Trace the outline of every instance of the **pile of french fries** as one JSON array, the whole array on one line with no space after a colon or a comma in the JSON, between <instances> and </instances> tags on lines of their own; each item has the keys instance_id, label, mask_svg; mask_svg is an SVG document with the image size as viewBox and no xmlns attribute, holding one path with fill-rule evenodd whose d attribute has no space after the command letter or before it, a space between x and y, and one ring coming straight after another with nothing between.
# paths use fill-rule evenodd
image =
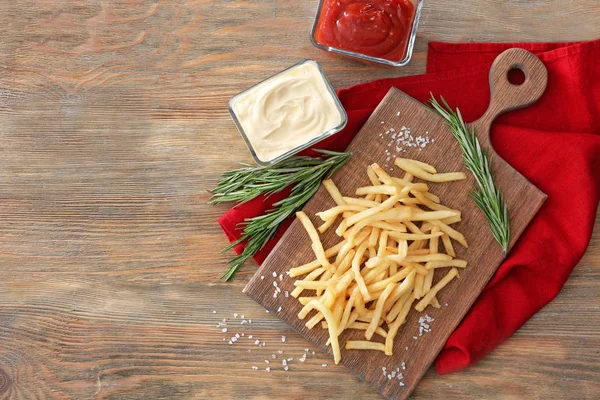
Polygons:
<instances>
[{"instance_id":1,"label":"pile of french fries","mask_svg":"<svg viewBox=\"0 0 600 400\"><path fill-rule=\"evenodd\" d=\"M289 270L290 277L306 276L294 282L295 288L291 295L304 305L298 316L302 321L315 311L305 324L310 330L320 323L329 333L328 345L331 345L336 365L341 359L339 336L347 329L364 330L365 340L347 340L345 349L377 350L392 356L394 340L414 303L416 311L423 311L427 306L440 307L436 294L458 275L458 268L465 268L468 262L457 259L452 240L467 248L467 243L463 235L450 226L461 220L461 212L442 205L439 198L429 191L428 183L416 182L415 178L431 182L446 182L467 179L463 172L440 173L431 165L414 160L398 158L394 164L405 172L403 178L393 177L376 163L366 168L372 186L356 188L356 197L344 197L331 180L323 181L324 185L336 204L333 208L317 213L323 224L316 229L305 213L298 211L297 216L310 236L316 260ZM342 240L332 248L324 249L319 235L332 227L341 216L341 220L335 231ZM435 271L444 268L451 268L436 282Z\"/></svg>"}]
</instances>

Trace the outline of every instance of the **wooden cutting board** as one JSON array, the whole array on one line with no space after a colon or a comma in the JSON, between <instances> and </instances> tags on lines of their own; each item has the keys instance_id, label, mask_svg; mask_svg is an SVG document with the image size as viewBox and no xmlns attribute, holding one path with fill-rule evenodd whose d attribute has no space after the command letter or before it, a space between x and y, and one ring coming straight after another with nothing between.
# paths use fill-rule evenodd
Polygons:
<instances>
[{"instance_id":1,"label":"wooden cutting board","mask_svg":"<svg viewBox=\"0 0 600 400\"><path fill-rule=\"evenodd\" d=\"M334 175L333 179L343 195L354 196L356 187L369 185L365 167L375 162L390 169L396 156L416 159L432 164L441 172L464 171L470 179L441 184L429 183L431 191L439 196L444 204L462 211L463 221L452 226L464 234L469 244L468 250L455 243L457 257L469 261L466 270L438 294L441 309L429 307L422 313L412 310L395 340L393 357L378 351L344 350L347 339L364 339L364 332L355 330L344 332L340 337L342 352L342 364L375 387L385 397L397 399L407 398L503 260L500 248L491 234L485 217L468 195L474 183L472 176L463 166L460 147L442 118L421 103L393 87L382 101L347 149L355 153L350 161ZM501 113L526 106L536 101L546 89L547 72L543 64L531 53L521 49L510 49L498 56L490 71L491 104L482 118L472 124L482 145L488 148L495 180L510 208L511 248L546 199L544 194L497 155L492 148L489 137L491 122ZM270 255L244 289L249 296L285 321L323 351L330 351L325 345L328 336L327 331L317 326L309 331L296 316L302 306L295 299L281 294L274 298L274 280L283 291L292 292L294 279L284 274L288 269L312 261L315 257L311 249L309 237L296 219ZM403 126L410 129L412 137L430 138L426 147L405 147L405 152L396 148L397 144L386 131L392 128L398 132ZM336 205L322 187L303 209L317 227L321 222L314 214ZM512 85L507 78L508 71L515 68L523 70L526 81L520 85ZM430 332L419 336L419 317L427 314L433 318ZM326 248L340 241L331 228L322 238ZM383 367L390 373L398 368L404 377L402 381L384 376ZM446 273L437 271L434 283ZM394 176L400 176L404 173L395 168ZM283 275L284 279L274 278L274 274Z\"/></svg>"}]
</instances>

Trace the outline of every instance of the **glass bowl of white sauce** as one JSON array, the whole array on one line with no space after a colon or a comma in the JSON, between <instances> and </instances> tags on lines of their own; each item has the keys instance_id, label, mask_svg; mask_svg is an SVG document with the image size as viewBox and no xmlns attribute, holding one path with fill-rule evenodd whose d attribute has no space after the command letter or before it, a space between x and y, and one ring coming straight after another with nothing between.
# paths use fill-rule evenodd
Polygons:
<instances>
[{"instance_id":1,"label":"glass bowl of white sauce","mask_svg":"<svg viewBox=\"0 0 600 400\"><path fill-rule=\"evenodd\" d=\"M315 144L320 141L342 130L347 122L347 114L319 64L313 60L304 60L257 84L233 97L229 103L229 111L255 162L262 166L272 165Z\"/></svg>"}]
</instances>

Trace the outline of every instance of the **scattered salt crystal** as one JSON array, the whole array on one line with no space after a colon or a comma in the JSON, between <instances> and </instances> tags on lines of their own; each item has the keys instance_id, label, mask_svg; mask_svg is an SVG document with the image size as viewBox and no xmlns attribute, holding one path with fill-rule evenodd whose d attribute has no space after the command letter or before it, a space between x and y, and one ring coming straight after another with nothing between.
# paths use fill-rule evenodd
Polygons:
<instances>
[{"instance_id":1,"label":"scattered salt crystal","mask_svg":"<svg viewBox=\"0 0 600 400\"><path fill-rule=\"evenodd\" d=\"M273 272L272 275L273 277L277 277L277 273L275 272Z\"/></svg>"},{"instance_id":2,"label":"scattered salt crystal","mask_svg":"<svg viewBox=\"0 0 600 400\"><path fill-rule=\"evenodd\" d=\"M281 339L282 342L285 342L286 340L286 336L282 336Z\"/></svg>"},{"instance_id":3,"label":"scattered salt crystal","mask_svg":"<svg viewBox=\"0 0 600 400\"><path fill-rule=\"evenodd\" d=\"M272 371L271 370L271 369L272 368L268 367L264 369L268 372Z\"/></svg>"},{"instance_id":4,"label":"scattered salt crystal","mask_svg":"<svg viewBox=\"0 0 600 400\"><path fill-rule=\"evenodd\" d=\"M263 280L264 280L264 276L261 276L260 279Z\"/></svg>"},{"instance_id":5,"label":"scattered salt crystal","mask_svg":"<svg viewBox=\"0 0 600 400\"><path fill-rule=\"evenodd\" d=\"M238 334L235 335L236 338L240 338L240 335Z\"/></svg>"},{"instance_id":6,"label":"scattered salt crystal","mask_svg":"<svg viewBox=\"0 0 600 400\"><path fill-rule=\"evenodd\" d=\"M287 299L289 296L289 291L285 291L284 294Z\"/></svg>"},{"instance_id":7,"label":"scattered salt crystal","mask_svg":"<svg viewBox=\"0 0 600 400\"><path fill-rule=\"evenodd\" d=\"M304 354L299 358L300 363L301 362L304 362L306 360L306 356L308 355Z\"/></svg>"},{"instance_id":8,"label":"scattered salt crystal","mask_svg":"<svg viewBox=\"0 0 600 400\"><path fill-rule=\"evenodd\" d=\"M239 314L235 313L233 314L234 318L237 318L239 316L237 315Z\"/></svg>"},{"instance_id":9,"label":"scattered salt crystal","mask_svg":"<svg viewBox=\"0 0 600 400\"><path fill-rule=\"evenodd\" d=\"M416 340L419 338L417 336L413 336L413 339Z\"/></svg>"},{"instance_id":10,"label":"scattered salt crystal","mask_svg":"<svg viewBox=\"0 0 600 400\"><path fill-rule=\"evenodd\" d=\"M258 370L259 368L256 366L252 366L253 371L254 370Z\"/></svg>"},{"instance_id":11,"label":"scattered salt crystal","mask_svg":"<svg viewBox=\"0 0 600 400\"><path fill-rule=\"evenodd\" d=\"M383 121L381 121L381 124L385 124L385 122Z\"/></svg>"},{"instance_id":12,"label":"scattered salt crystal","mask_svg":"<svg viewBox=\"0 0 600 400\"><path fill-rule=\"evenodd\" d=\"M397 116L400 116L400 112L397 112Z\"/></svg>"},{"instance_id":13,"label":"scattered salt crystal","mask_svg":"<svg viewBox=\"0 0 600 400\"><path fill-rule=\"evenodd\" d=\"M246 317L242 314L241 317L243 319Z\"/></svg>"},{"instance_id":14,"label":"scattered salt crystal","mask_svg":"<svg viewBox=\"0 0 600 400\"><path fill-rule=\"evenodd\" d=\"M396 375L396 371L392 371L391 376L393 379Z\"/></svg>"},{"instance_id":15,"label":"scattered salt crystal","mask_svg":"<svg viewBox=\"0 0 600 400\"><path fill-rule=\"evenodd\" d=\"M281 312L282 308L282 306L279 306L278 310L277 311L277 312Z\"/></svg>"},{"instance_id":16,"label":"scattered salt crystal","mask_svg":"<svg viewBox=\"0 0 600 400\"><path fill-rule=\"evenodd\" d=\"M249 335L248 338L251 339L253 338L253 335Z\"/></svg>"},{"instance_id":17,"label":"scattered salt crystal","mask_svg":"<svg viewBox=\"0 0 600 400\"><path fill-rule=\"evenodd\" d=\"M258 341L257 339L255 342L255 345L259 345L260 343L259 339Z\"/></svg>"},{"instance_id":18,"label":"scattered salt crystal","mask_svg":"<svg viewBox=\"0 0 600 400\"><path fill-rule=\"evenodd\" d=\"M388 380L392 379L392 378L391 374L388 374L387 376Z\"/></svg>"},{"instance_id":19,"label":"scattered salt crystal","mask_svg":"<svg viewBox=\"0 0 600 400\"><path fill-rule=\"evenodd\" d=\"M223 328L222 331L223 333L227 332L228 329L227 328Z\"/></svg>"},{"instance_id":20,"label":"scattered salt crystal","mask_svg":"<svg viewBox=\"0 0 600 400\"><path fill-rule=\"evenodd\" d=\"M288 371L289 369L288 365L287 367L286 365L284 368L285 371Z\"/></svg>"},{"instance_id":21,"label":"scattered salt crystal","mask_svg":"<svg viewBox=\"0 0 600 400\"><path fill-rule=\"evenodd\" d=\"M252 322L251 318L250 320L249 318L248 323L251 324Z\"/></svg>"},{"instance_id":22,"label":"scattered salt crystal","mask_svg":"<svg viewBox=\"0 0 600 400\"><path fill-rule=\"evenodd\" d=\"M312 351L312 355L315 355L315 351Z\"/></svg>"},{"instance_id":23,"label":"scattered salt crystal","mask_svg":"<svg viewBox=\"0 0 600 400\"><path fill-rule=\"evenodd\" d=\"M238 340L237 339L236 337L232 337L231 340L232 343L234 343Z\"/></svg>"},{"instance_id":24,"label":"scattered salt crystal","mask_svg":"<svg viewBox=\"0 0 600 400\"><path fill-rule=\"evenodd\" d=\"M304 350L305 352L309 352L310 351L309 348L305 348Z\"/></svg>"},{"instance_id":25,"label":"scattered salt crystal","mask_svg":"<svg viewBox=\"0 0 600 400\"><path fill-rule=\"evenodd\" d=\"M266 313L269 313L269 310L266 310Z\"/></svg>"},{"instance_id":26,"label":"scattered salt crystal","mask_svg":"<svg viewBox=\"0 0 600 400\"><path fill-rule=\"evenodd\" d=\"M402 382L400 382L399 384L400 386L404 386L406 385Z\"/></svg>"},{"instance_id":27,"label":"scattered salt crystal","mask_svg":"<svg viewBox=\"0 0 600 400\"><path fill-rule=\"evenodd\" d=\"M323 368L327 367L327 364L325 363L323 364L322 365Z\"/></svg>"},{"instance_id":28,"label":"scattered salt crystal","mask_svg":"<svg viewBox=\"0 0 600 400\"><path fill-rule=\"evenodd\" d=\"M231 345L232 344L234 343L230 340L230 341L227 343Z\"/></svg>"},{"instance_id":29,"label":"scattered salt crystal","mask_svg":"<svg viewBox=\"0 0 600 400\"><path fill-rule=\"evenodd\" d=\"M282 361L282 365L285 366L287 365L287 362L284 358Z\"/></svg>"},{"instance_id":30,"label":"scattered salt crystal","mask_svg":"<svg viewBox=\"0 0 600 400\"><path fill-rule=\"evenodd\" d=\"M216 314L216 310L213 310L212 313L215 314Z\"/></svg>"},{"instance_id":31,"label":"scattered salt crystal","mask_svg":"<svg viewBox=\"0 0 600 400\"><path fill-rule=\"evenodd\" d=\"M401 364L403 370L407 369L406 368L406 366L405 362L402 362L402 366Z\"/></svg>"},{"instance_id":32,"label":"scattered salt crystal","mask_svg":"<svg viewBox=\"0 0 600 400\"><path fill-rule=\"evenodd\" d=\"M266 364L269 364L271 362L268 360L264 360Z\"/></svg>"},{"instance_id":33,"label":"scattered salt crystal","mask_svg":"<svg viewBox=\"0 0 600 400\"><path fill-rule=\"evenodd\" d=\"M283 276L281 273L279 276L279 281L282 281L283 280Z\"/></svg>"},{"instance_id":34,"label":"scattered salt crystal","mask_svg":"<svg viewBox=\"0 0 600 400\"><path fill-rule=\"evenodd\" d=\"M278 350L278 354L283 354L283 351L282 350Z\"/></svg>"},{"instance_id":35,"label":"scattered salt crystal","mask_svg":"<svg viewBox=\"0 0 600 400\"><path fill-rule=\"evenodd\" d=\"M262 342L261 345L263 347L267 346L266 345L266 342Z\"/></svg>"},{"instance_id":36,"label":"scattered salt crystal","mask_svg":"<svg viewBox=\"0 0 600 400\"><path fill-rule=\"evenodd\" d=\"M273 286L275 287L279 286L278 285L276 281L273 281Z\"/></svg>"},{"instance_id":37,"label":"scattered salt crystal","mask_svg":"<svg viewBox=\"0 0 600 400\"><path fill-rule=\"evenodd\" d=\"M276 354L272 354L271 358L274 359L276 359Z\"/></svg>"},{"instance_id":38,"label":"scattered salt crystal","mask_svg":"<svg viewBox=\"0 0 600 400\"><path fill-rule=\"evenodd\" d=\"M405 351L408 351L408 347L405 347Z\"/></svg>"},{"instance_id":39,"label":"scattered salt crystal","mask_svg":"<svg viewBox=\"0 0 600 400\"><path fill-rule=\"evenodd\" d=\"M289 362L291 362L293 359L293 357L288 357L287 360Z\"/></svg>"}]
</instances>

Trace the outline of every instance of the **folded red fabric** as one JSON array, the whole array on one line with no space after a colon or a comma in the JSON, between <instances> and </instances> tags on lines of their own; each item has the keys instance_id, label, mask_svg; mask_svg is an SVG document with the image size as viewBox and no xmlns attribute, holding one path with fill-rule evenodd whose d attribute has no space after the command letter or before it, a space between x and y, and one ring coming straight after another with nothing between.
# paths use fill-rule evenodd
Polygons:
<instances>
[{"instance_id":1,"label":"folded red fabric","mask_svg":"<svg viewBox=\"0 0 600 400\"><path fill-rule=\"evenodd\" d=\"M345 148L390 88L396 87L421 101L429 100L430 93L443 96L452 107L459 107L466 121L473 121L483 114L489 102L488 71L495 57L505 49L519 47L532 51L545 63L549 73L547 90L539 101L532 106L500 116L492 127L492 142L496 152L549 196L547 200L460 325L450 337L436 361L436 368L441 374L461 370L478 361L509 337L534 314L558 294L571 272L584 253L591 236L600 195L600 40L591 42L569 43L476 43L455 44L434 42L429 45L427 73L423 75L374 81L338 91L350 121L344 131L320 143L317 147L338 150ZM219 222L230 240L239 239L240 233L235 226L245 218L261 214L286 193L265 200L260 198L231 210L220 218ZM277 235L254 259L261 264L289 224L289 220Z\"/></svg>"}]
</instances>

